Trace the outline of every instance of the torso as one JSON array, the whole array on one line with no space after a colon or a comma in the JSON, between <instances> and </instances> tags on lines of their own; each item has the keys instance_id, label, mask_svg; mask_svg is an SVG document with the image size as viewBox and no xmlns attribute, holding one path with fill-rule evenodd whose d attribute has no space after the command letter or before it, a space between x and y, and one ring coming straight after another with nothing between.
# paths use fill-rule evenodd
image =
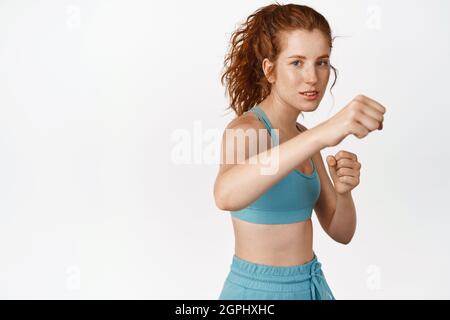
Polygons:
<instances>
[{"instance_id":1,"label":"torso","mask_svg":"<svg viewBox=\"0 0 450 320\"><path fill-rule=\"evenodd\" d=\"M313 259L314 255L313 250L313 232L311 219L291 224L255 224L232 217L232 221L235 238L235 255L241 258L255 263L271 265L287 266L303 264ZM307 175L311 175L313 171L313 167L310 159L307 160L296 168L296 169ZM279 130L279 142L280 144L302 133L297 132L286 132ZM269 141L271 136L268 136Z\"/></svg>"}]
</instances>

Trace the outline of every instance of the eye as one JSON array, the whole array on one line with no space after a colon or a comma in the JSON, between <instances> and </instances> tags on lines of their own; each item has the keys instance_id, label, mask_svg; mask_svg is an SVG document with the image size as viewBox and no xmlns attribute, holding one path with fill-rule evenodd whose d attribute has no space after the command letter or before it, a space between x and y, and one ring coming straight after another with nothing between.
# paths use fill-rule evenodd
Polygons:
<instances>
[{"instance_id":1,"label":"eye","mask_svg":"<svg viewBox=\"0 0 450 320\"><path fill-rule=\"evenodd\" d=\"M318 62L319 66L325 66L329 65L329 62L326 60L322 60Z\"/></svg>"},{"instance_id":2,"label":"eye","mask_svg":"<svg viewBox=\"0 0 450 320\"><path fill-rule=\"evenodd\" d=\"M302 62L299 60L297 60L291 63L292 64L295 66L298 66L300 64L297 64Z\"/></svg>"}]
</instances>

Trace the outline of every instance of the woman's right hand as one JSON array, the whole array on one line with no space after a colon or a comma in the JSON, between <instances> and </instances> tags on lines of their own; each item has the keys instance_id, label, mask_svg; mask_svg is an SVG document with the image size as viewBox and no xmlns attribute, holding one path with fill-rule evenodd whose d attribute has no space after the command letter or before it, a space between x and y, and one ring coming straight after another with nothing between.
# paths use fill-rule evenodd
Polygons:
<instances>
[{"instance_id":1,"label":"woman's right hand","mask_svg":"<svg viewBox=\"0 0 450 320\"><path fill-rule=\"evenodd\" d=\"M377 129L382 131L384 116L383 116L386 111L386 108L376 101L363 95L358 95L347 105L335 115L326 121L318 125L317 129L320 129L320 138L324 145L330 147L336 146L338 144L346 137L351 134L352 134L361 139L368 135L368 133Z\"/></svg>"}]
</instances>

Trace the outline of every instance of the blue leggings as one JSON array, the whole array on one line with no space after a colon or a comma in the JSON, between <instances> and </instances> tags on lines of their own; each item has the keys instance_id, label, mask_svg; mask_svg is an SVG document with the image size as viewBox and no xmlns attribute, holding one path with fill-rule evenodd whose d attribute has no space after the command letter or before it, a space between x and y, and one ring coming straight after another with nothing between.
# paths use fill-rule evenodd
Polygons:
<instances>
[{"instance_id":1,"label":"blue leggings","mask_svg":"<svg viewBox=\"0 0 450 320\"><path fill-rule=\"evenodd\" d=\"M226 279L218 300L335 300L321 269L321 263L317 261L317 257L314 253L314 258L305 264L292 266L276 266L253 263L233 255L230 271Z\"/></svg>"}]
</instances>

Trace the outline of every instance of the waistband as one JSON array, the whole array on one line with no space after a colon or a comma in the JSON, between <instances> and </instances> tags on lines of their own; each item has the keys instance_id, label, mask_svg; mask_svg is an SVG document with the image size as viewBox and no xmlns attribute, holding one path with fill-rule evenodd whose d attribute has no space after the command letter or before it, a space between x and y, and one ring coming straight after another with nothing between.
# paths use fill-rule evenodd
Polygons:
<instances>
[{"instance_id":1,"label":"waistband","mask_svg":"<svg viewBox=\"0 0 450 320\"><path fill-rule=\"evenodd\" d=\"M261 290L280 291L278 292L306 291L310 290L313 299L316 299L316 290L319 294L319 297L325 297L332 296L331 291L328 286L315 252L313 259L305 264L290 266L275 266L255 263L245 260L233 255L230 271L228 275L228 281L247 288Z\"/></svg>"}]
</instances>

